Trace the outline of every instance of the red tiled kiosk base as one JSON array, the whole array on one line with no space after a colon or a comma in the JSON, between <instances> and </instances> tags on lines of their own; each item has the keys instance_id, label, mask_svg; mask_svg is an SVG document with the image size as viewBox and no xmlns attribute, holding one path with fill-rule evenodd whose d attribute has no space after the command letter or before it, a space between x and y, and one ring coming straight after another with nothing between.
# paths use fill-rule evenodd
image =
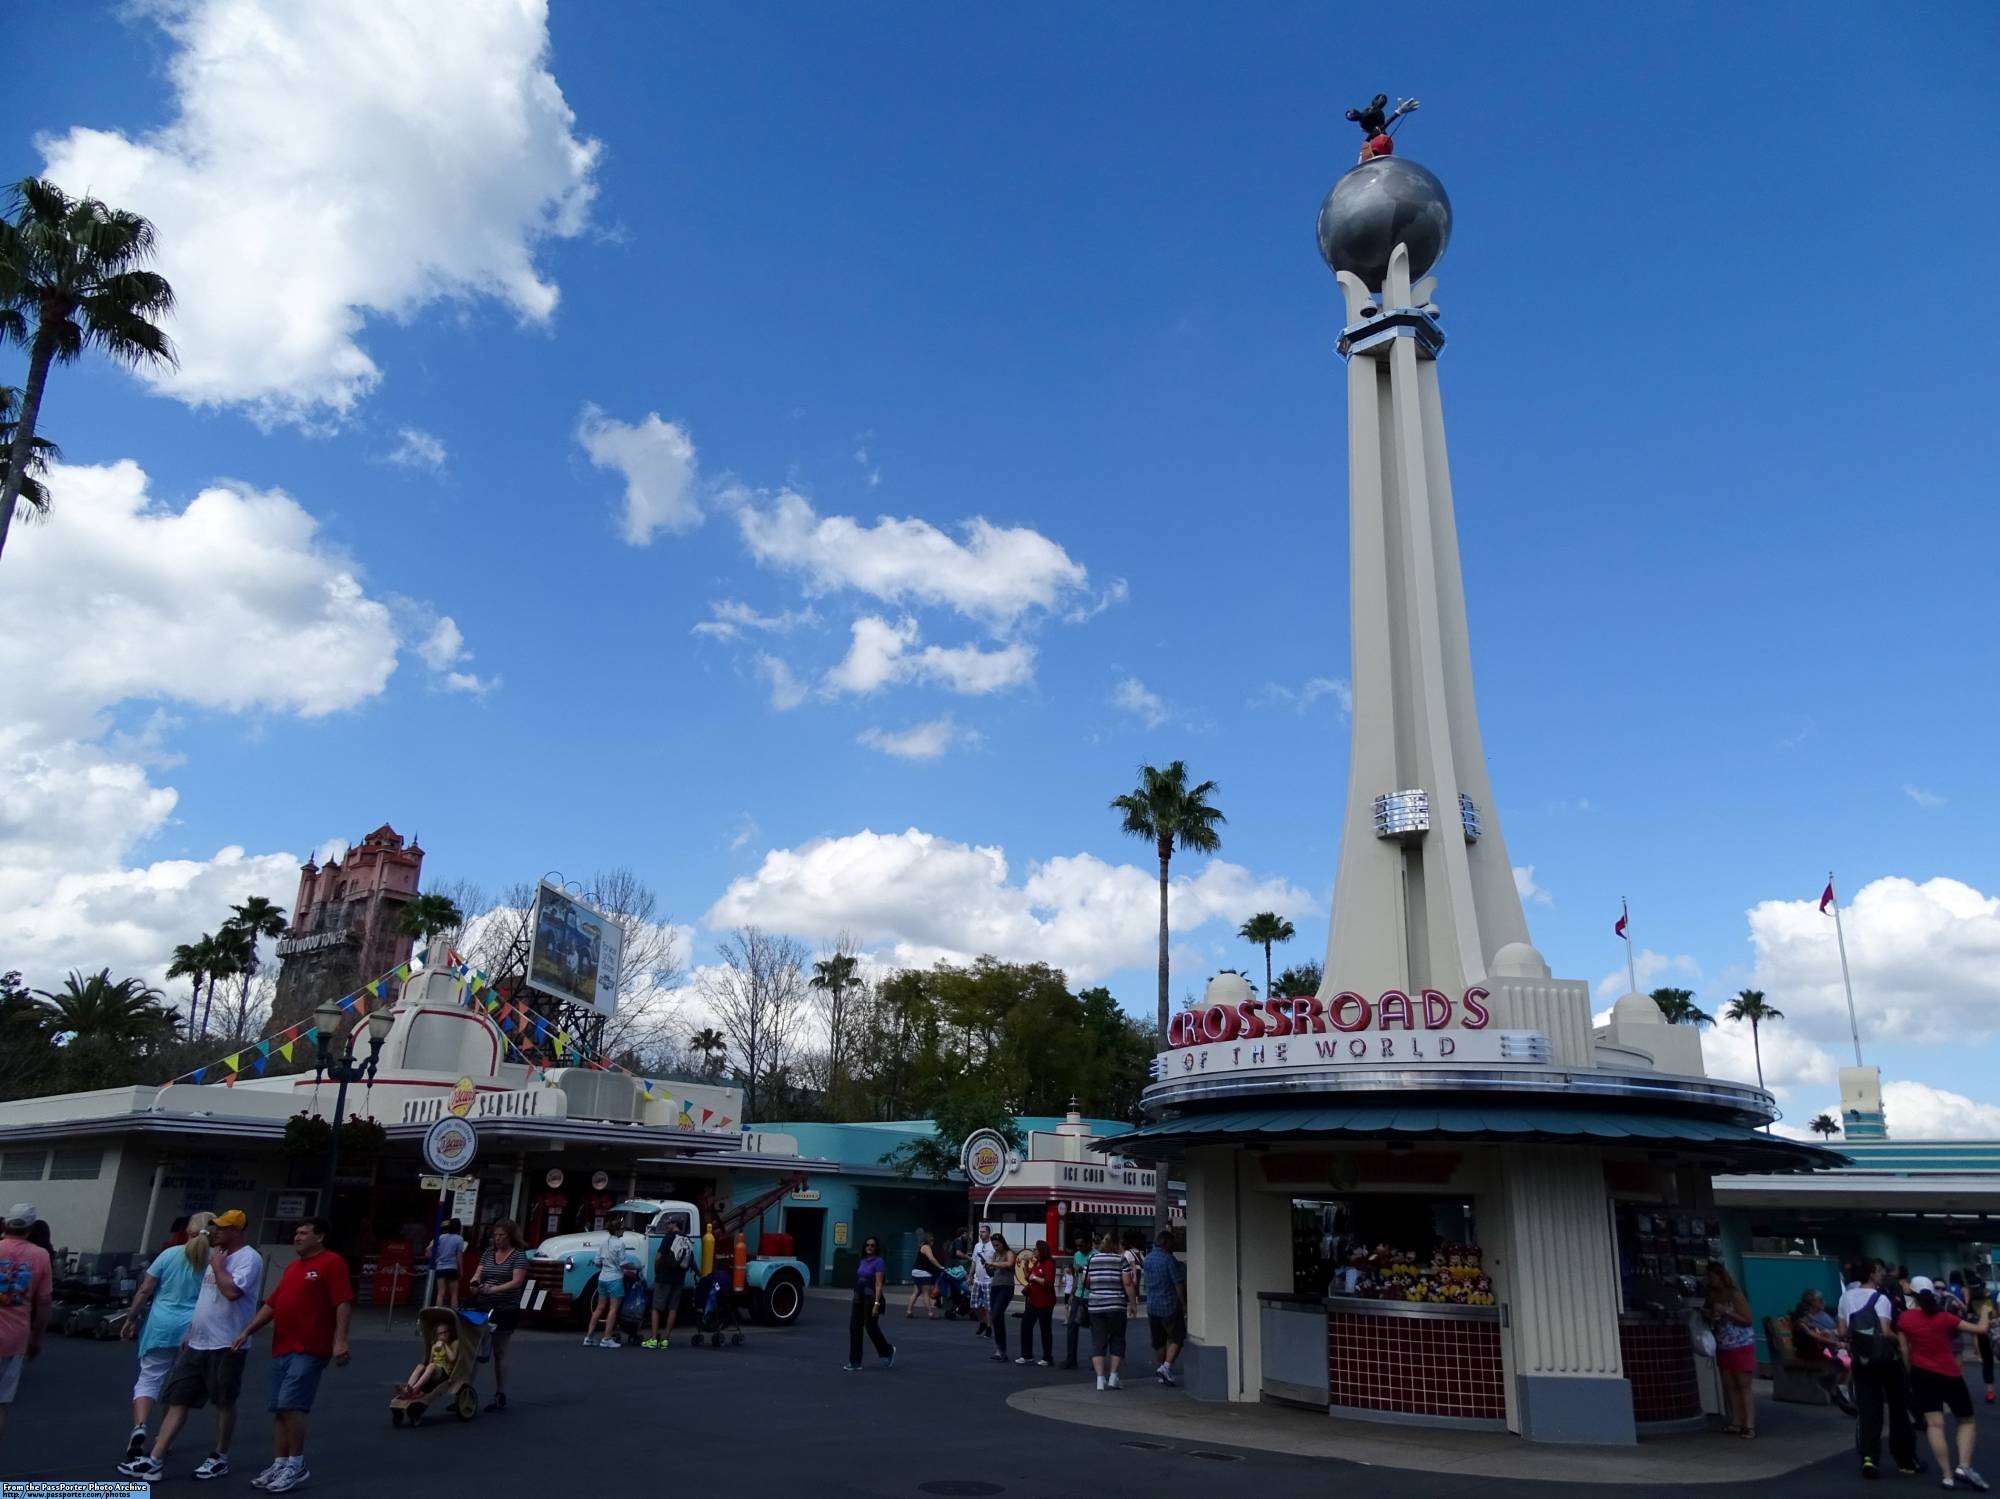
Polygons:
<instances>
[{"instance_id":1,"label":"red tiled kiosk base","mask_svg":"<svg viewBox=\"0 0 2000 1499\"><path fill-rule=\"evenodd\" d=\"M1504 1429L1506 1409L1499 1322L1495 1308L1367 1301L1359 1298L1331 1298L1328 1304L1329 1387L1332 1415L1430 1425Z\"/></svg>"},{"instance_id":2,"label":"red tiled kiosk base","mask_svg":"<svg viewBox=\"0 0 2000 1499\"><path fill-rule=\"evenodd\" d=\"M1631 1385L1634 1421L1640 1424L1699 1420L1703 1416L1691 1340L1685 1324L1620 1319L1619 1333L1624 1374Z\"/></svg>"}]
</instances>

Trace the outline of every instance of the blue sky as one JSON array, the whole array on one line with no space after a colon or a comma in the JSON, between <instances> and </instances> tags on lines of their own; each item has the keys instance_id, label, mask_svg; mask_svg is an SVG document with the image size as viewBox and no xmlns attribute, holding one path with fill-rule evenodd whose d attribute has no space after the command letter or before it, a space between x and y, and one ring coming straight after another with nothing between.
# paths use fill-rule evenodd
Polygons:
<instances>
[{"instance_id":1,"label":"blue sky","mask_svg":"<svg viewBox=\"0 0 2000 1499\"><path fill-rule=\"evenodd\" d=\"M1866 973L1869 1058L1912 1083L1902 1118L2000 1130L1990 1081L2000 887L1992 795L1995 304L1981 267L1999 225L1990 91L2000 27L1975 5L1431 7L1390 64L1373 13L1298 6L1007 11L569 5L514 23L299 39L311 67L262 83L240 5L203 0L168 29L117 7L78 12L12 93L11 176L46 170L181 228L183 380L159 389L95 362L58 374L44 419L106 518L89 545L63 540L64 506L0 558L1 681L30 702L0 840L21 884L2 965L147 968L254 885L287 904L297 857L386 820L423 836L431 877L507 881L630 863L710 960L714 929L743 916L914 957L1010 944L1104 978L1135 1009L1151 1004L1141 848L1104 809L1144 760L1180 758L1221 785L1227 864L1188 898L1214 918L1176 936L1175 996L1251 956L1229 933L1264 902L1290 906L1301 959L1322 949L1346 761L1348 667L1340 311L1310 221L1359 139L1340 112L1379 90L1423 99L1400 144L1445 179L1457 217L1438 292L1451 342L1442 367L1484 729L1512 858L1532 870L1531 929L1559 973L1603 981L1624 963L1609 926L1628 895L1639 945L1712 1007L1752 981L1795 1016L1770 1065L1795 1118L1831 1103L1831 931L1802 921L1834 866ZM258 497L179 532L190 566L146 528L225 480ZM148 609L119 608L98 547L154 577ZM639 521L588 434L643 465ZM694 633L723 600L784 627ZM56 600L62 646L30 650Z\"/></svg>"}]
</instances>

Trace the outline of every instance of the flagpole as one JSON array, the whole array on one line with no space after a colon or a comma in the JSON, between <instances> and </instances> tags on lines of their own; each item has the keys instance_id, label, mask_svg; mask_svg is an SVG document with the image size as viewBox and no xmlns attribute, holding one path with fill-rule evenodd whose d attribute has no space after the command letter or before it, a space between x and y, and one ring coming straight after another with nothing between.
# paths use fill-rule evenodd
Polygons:
<instances>
[{"instance_id":1,"label":"flagpole","mask_svg":"<svg viewBox=\"0 0 2000 1499\"><path fill-rule=\"evenodd\" d=\"M1847 956L1837 894L1832 904L1844 986L1849 1016L1856 1066L1861 1067L1863 1063ZM1830 870L1828 881L1829 890L1833 888L1834 877Z\"/></svg>"},{"instance_id":2,"label":"flagpole","mask_svg":"<svg viewBox=\"0 0 2000 1499\"><path fill-rule=\"evenodd\" d=\"M1629 908L1625 898L1621 896L1621 913L1624 918L1625 929L1624 936L1628 950L1628 978L1631 986L1630 993L1638 993L1632 940L1629 930Z\"/></svg>"}]
</instances>

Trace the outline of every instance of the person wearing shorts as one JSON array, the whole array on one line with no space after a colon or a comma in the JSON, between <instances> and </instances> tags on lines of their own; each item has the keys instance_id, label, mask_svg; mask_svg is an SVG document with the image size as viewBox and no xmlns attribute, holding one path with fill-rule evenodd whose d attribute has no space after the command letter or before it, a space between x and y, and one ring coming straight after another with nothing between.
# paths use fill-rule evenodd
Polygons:
<instances>
[{"instance_id":1,"label":"person wearing shorts","mask_svg":"<svg viewBox=\"0 0 2000 1499\"><path fill-rule=\"evenodd\" d=\"M654 1293L650 1310L649 1335L641 1345L648 1349L668 1349L695 1256L687 1224L677 1215L667 1219L655 1268ZM665 1315L665 1329L660 1328L663 1310Z\"/></svg>"},{"instance_id":2,"label":"person wearing shorts","mask_svg":"<svg viewBox=\"0 0 2000 1499\"><path fill-rule=\"evenodd\" d=\"M992 1231L990 1225L980 1225L977 1240L967 1257L972 1267L970 1298L975 1320L975 1335L993 1336L991 1322L992 1282L991 1266L996 1252L992 1243Z\"/></svg>"},{"instance_id":3,"label":"person wearing shorts","mask_svg":"<svg viewBox=\"0 0 2000 1499\"><path fill-rule=\"evenodd\" d=\"M1162 1385L1174 1386L1173 1368L1186 1341L1185 1302L1185 1269L1174 1254L1175 1240L1171 1231L1162 1230L1143 1262L1143 1285L1152 1345L1156 1361L1156 1377Z\"/></svg>"},{"instance_id":4,"label":"person wearing shorts","mask_svg":"<svg viewBox=\"0 0 2000 1499\"><path fill-rule=\"evenodd\" d=\"M152 1413L190 1327L209 1257L208 1230L214 1215L203 1211L182 1220L181 1245L164 1249L150 1262L121 1331L122 1338L136 1341L139 1369L132 1393L132 1423L126 1451L127 1461L142 1456L151 1440L149 1426Z\"/></svg>"},{"instance_id":5,"label":"person wearing shorts","mask_svg":"<svg viewBox=\"0 0 2000 1499\"><path fill-rule=\"evenodd\" d=\"M518 1325L521 1299L527 1279L528 1257L522 1249L520 1231L511 1219L499 1219L488 1228L488 1247L480 1256L475 1283L475 1305L489 1313L488 1331L481 1360L490 1355L496 1394L484 1409L489 1412L504 1412L509 1402L506 1388L511 1337Z\"/></svg>"},{"instance_id":6,"label":"person wearing shorts","mask_svg":"<svg viewBox=\"0 0 2000 1499\"><path fill-rule=\"evenodd\" d=\"M606 1240L600 1255L596 1289L597 1299L591 1310L583 1342L584 1347L620 1348L617 1330L625 1291L624 1270L638 1258L624 1242L624 1222L622 1216L614 1214L610 1220ZM595 1333L600 1316L604 1324L601 1340Z\"/></svg>"},{"instance_id":7,"label":"person wearing shorts","mask_svg":"<svg viewBox=\"0 0 2000 1499\"><path fill-rule=\"evenodd\" d=\"M243 1348L265 1324L273 1324L268 1409L274 1419L274 1459L251 1483L269 1493L282 1493L305 1482L309 1476L304 1452L307 1422L322 1374L330 1362L343 1367L349 1362L348 1332L354 1295L345 1260L325 1247L331 1224L322 1216L301 1220L294 1229L293 1244L299 1257L286 1268L276 1288L232 1346Z\"/></svg>"},{"instance_id":8,"label":"person wearing shorts","mask_svg":"<svg viewBox=\"0 0 2000 1499\"><path fill-rule=\"evenodd\" d=\"M1135 1290L1133 1270L1119 1251L1115 1234L1107 1230L1099 1239L1096 1252L1089 1259L1085 1271L1092 1350L1091 1360L1098 1391L1120 1389L1119 1368L1125 1353L1125 1338L1128 1309Z\"/></svg>"},{"instance_id":9,"label":"person wearing shorts","mask_svg":"<svg viewBox=\"0 0 2000 1499\"><path fill-rule=\"evenodd\" d=\"M52 1269L47 1253L27 1237L39 1217L31 1204L19 1203L8 1210L0 1227L0 1432L4 1431L8 1411L17 1394L23 1366L40 1354L52 1303Z\"/></svg>"},{"instance_id":10,"label":"person wearing shorts","mask_svg":"<svg viewBox=\"0 0 2000 1499\"><path fill-rule=\"evenodd\" d=\"M150 1452L117 1465L119 1474L155 1483L164 1476L163 1461L190 1413L212 1402L216 1409L214 1443L208 1456L192 1471L195 1478L208 1481L228 1475L228 1456L246 1357L236 1340L257 1313L264 1269L263 1257L247 1244L247 1216L238 1208L217 1215L210 1224L208 1262L185 1342L165 1380L160 1397L167 1409Z\"/></svg>"},{"instance_id":11,"label":"person wearing shorts","mask_svg":"<svg viewBox=\"0 0 2000 1499\"><path fill-rule=\"evenodd\" d=\"M1895 1329L1909 1373L1912 1408L1921 1416L1933 1455L1950 1486L1986 1490L1989 1486L1972 1465L1976 1439L1973 1402L1963 1377L1956 1338L1961 1329L1979 1336L1990 1330L1991 1309L1984 1309L1976 1322L1966 1321L1943 1308L1941 1295L1929 1277L1915 1276L1909 1281L1912 1301L1895 1319ZM1956 1419L1956 1465L1952 1461L1946 1438L1944 1413L1948 1410Z\"/></svg>"}]
</instances>

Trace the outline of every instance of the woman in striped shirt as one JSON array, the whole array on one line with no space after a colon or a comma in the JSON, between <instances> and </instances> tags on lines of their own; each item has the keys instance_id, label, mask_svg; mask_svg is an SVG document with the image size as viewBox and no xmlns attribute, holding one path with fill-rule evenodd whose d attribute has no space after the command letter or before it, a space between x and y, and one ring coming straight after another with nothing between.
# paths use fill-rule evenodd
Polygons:
<instances>
[{"instance_id":1,"label":"woman in striped shirt","mask_svg":"<svg viewBox=\"0 0 2000 1499\"><path fill-rule=\"evenodd\" d=\"M1097 1249L1084 1267L1092 1348L1092 1363L1098 1390L1120 1389L1119 1370L1125 1350L1125 1336L1128 1308L1136 1292L1132 1268L1119 1253L1115 1234L1107 1230L1098 1240Z\"/></svg>"}]
</instances>

